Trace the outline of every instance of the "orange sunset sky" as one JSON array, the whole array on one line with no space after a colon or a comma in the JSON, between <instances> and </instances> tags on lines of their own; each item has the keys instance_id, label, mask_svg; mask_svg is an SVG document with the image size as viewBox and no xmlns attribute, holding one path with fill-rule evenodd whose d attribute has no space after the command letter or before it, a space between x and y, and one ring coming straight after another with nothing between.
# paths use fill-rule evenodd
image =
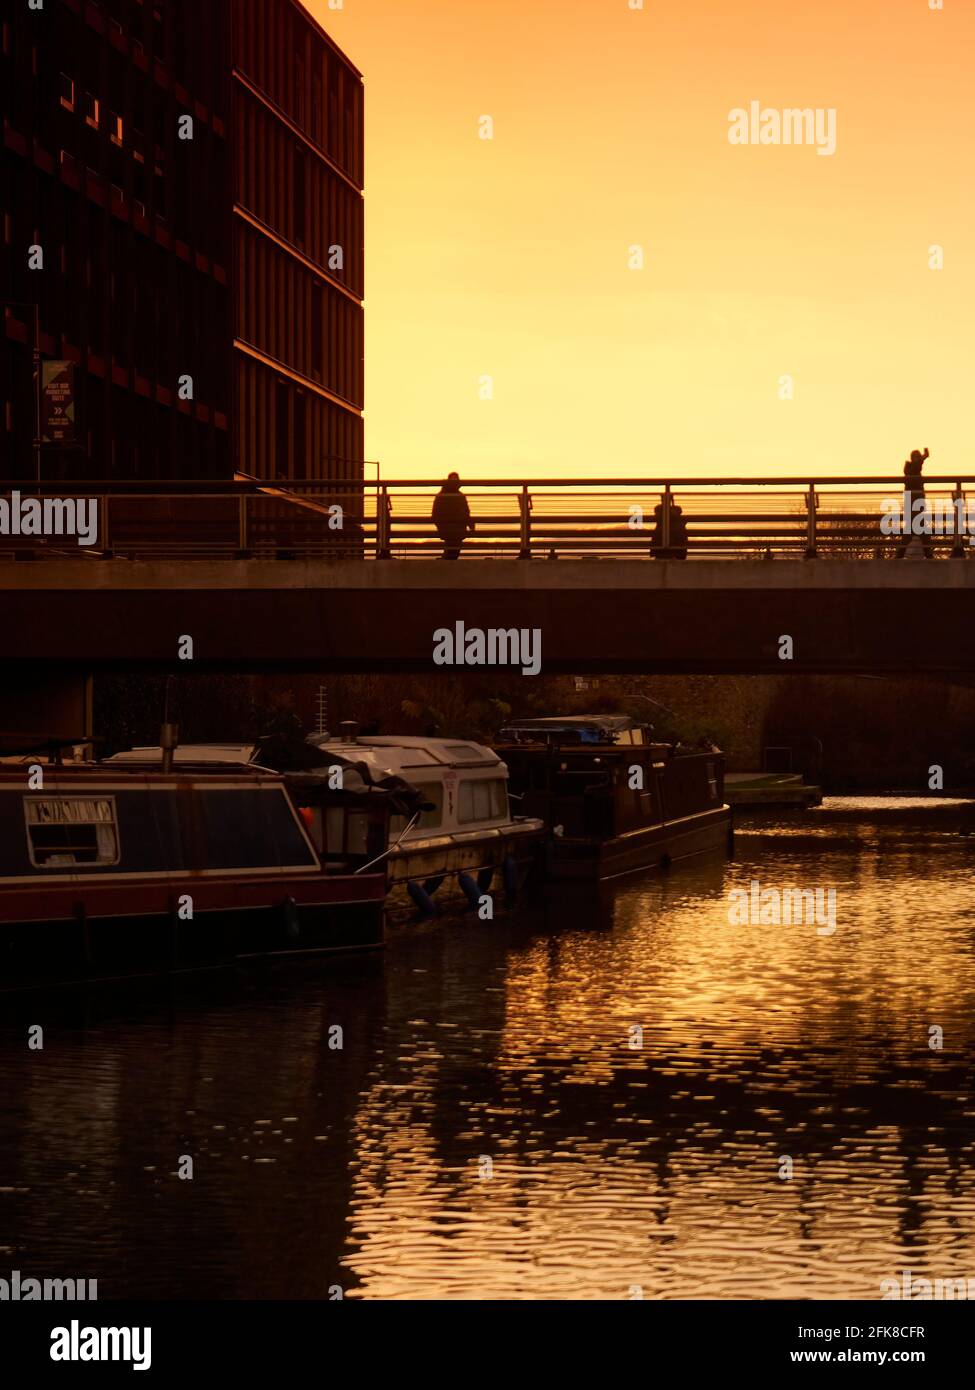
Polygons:
<instances>
[{"instance_id":1,"label":"orange sunset sky","mask_svg":"<svg viewBox=\"0 0 975 1390\"><path fill-rule=\"evenodd\" d=\"M626 0L344 0L341 9L313 0L307 6L364 74L366 105L366 451L389 477L541 477L897 473L911 447L931 446L930 474L975 470L972 411L973 193L975 2L947 0L939 12L925 0L650 0L634 11ZM765 107L836 108L837 153L823 158L814 147L732 146L728 113L755 100ZM929 269L929 246L944 247L944 270ZM627 268L632 245L644 247L645 269ZM494 140L477 138L482 115L494 118ZM794 377L794 400L778 399L782 376ZM478 398L484 375L493 377L493 400Z\"/></svg>"}]
</instances>

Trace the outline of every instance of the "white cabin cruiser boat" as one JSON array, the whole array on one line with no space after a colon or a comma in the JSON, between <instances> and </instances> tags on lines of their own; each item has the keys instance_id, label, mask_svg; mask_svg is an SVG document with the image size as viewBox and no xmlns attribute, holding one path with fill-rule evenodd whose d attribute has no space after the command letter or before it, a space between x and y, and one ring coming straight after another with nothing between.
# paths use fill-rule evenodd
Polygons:
<instances>
[{"instance_id":1,"label":"white cabin cruiser boat","mask_svg":"<svg viewBox=\"0 0 975 1390\"><path fill-rule=\"evenodd\" d=\"M455 882L473 905L497 883L511 899L541 855L547 832L542 818L513 816L508 805L508 767L490 748L469 740L405 736L360 736L352 723L343 726L342 738L311 734L306 743L326 756L326 764L316 771L326 777L332 757L360 766L367 779L378 784L391 777L412 785L422 796L424 809L410 816L391 817L388 868L390 885L403 885L422 912L437 911L432 897L446 883ZM327 839L327 828L313 818L309 829L313 843Z\"/></svg>"}]
</instances>

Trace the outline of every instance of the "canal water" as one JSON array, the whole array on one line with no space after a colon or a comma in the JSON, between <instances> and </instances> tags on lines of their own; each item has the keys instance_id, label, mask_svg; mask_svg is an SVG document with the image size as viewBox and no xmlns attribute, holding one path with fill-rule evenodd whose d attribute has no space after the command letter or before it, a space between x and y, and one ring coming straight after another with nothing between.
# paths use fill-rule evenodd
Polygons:
<instances>
[{"instance_id":1,"label":"canal water","mask_svg":"<svg viewBox=\"0 0 975 1390\"><path fill-rule=\"evenodd\" d=\"M0 1276L98 1278L99 1298L360 1298L879 1298L884 1278L975 1278L975 804L833 798L817 809L739 822L734 856L625 879L594 896L572 889L486 923L470 917L393 929L384 956L277 974L4 1001L0 1058ZM728 918L731 889L835 889L835 929ZM27 1027L44 1027L44 1050L27 1049Z\"/></svg>"}]
</instances>

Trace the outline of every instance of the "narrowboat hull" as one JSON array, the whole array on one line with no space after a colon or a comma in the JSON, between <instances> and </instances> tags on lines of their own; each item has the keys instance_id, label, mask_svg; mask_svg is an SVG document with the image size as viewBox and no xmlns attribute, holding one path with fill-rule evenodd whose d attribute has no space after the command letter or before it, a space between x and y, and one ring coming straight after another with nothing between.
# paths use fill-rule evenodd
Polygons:
<instances>
[{"instance_id":1,"label":"narrowboat hull","mask_svg":"<svg viewBox=\"0 0 975 1390\"><path fill-rule=\"evenodd\" d=\"M551 878L561 880L588 880L607 879L653 868L663 868L674 862L701 854L726 851L732 831L731 811L727 806L687 816L678 821L631 831L609 839L568 839L554 836L547 844L545 854L546 873Z\"/></svg>"},{"instance_id":2,"label":"narrowboat hull","mask_svg":"<svg viewBox=\"0 0 975 1390\"><path fill-rule=\"evenodd\" d=\"M21 766L0 764L0 992L34 986L230 967L254 957L302 956L379 947L384 940L385 866L349 863L327 866L313 847L284 777L260 769L168 771L141 765L78 764ZM374 838L385 838L389 820L381 804Z\"/></svg>"},{"instance_id":3,"label":"narrowboat hull","mask_svg":"<svg viewBox=\"0 0 975 1390\"><path fill-rule=\"evenodd\" d=\"M300 880L282 883L281 879L207 882L198 878L149 884L92 882L60 888L0 890L0 992L34 987L234 967L259 958L303 957L381 948L384 940L386 881L381 875L329 876L327 882ZM181 917L179 899L192 896L193 918Z\"/></svg>"}]
</instances>

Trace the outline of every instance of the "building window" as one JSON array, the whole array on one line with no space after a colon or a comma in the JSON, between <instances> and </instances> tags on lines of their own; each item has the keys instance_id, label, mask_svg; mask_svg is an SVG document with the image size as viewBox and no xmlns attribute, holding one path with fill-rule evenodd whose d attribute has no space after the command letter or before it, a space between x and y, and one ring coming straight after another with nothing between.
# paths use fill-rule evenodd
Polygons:
<instances>
[{"instance_id":1,"label":"building window","mask_svg":"<svg viewBox=\"0 0 975 1390\"><path fill-rule=\"evenodd\" d=\"M30 861L37 868L57 868L83 865L104 866L118 864L119 858L116 807L114 798L55 797L51 798L25 798L24 803Z\"/></svg>"},{"instance_id":2,"label":"building window","mask_svg":"<svg viewBox=\"0 0 975 1390\"><path fill-rule=\"evenodd\" d=\"M322 79L320 71L316 70L312 72L312 132L316 142L320 145L324 144L322 122Z\"/></svg>"},{"instance_id":3,"label":"building window","mask_svg":"<svg viewBox=\"0 0 975 1390\"><path fill-rule=\"evenodd\" d=\"M302 479L309 476L307 456L307 397L303 391L297 390L293 397L293 462L292 477Z\"/></svg>"},{"instance_id":4,"label":"building window","mask_svg":"<svg viewBox=\"0 0 975 1390\"><path fill-rule=\"evenodd\" d=\"M295 86L295 93L296 99L295 108L296 120L299 125L303 123L305 111L305 66L303 57L296 53Z\"/></svg>"},{"instance_id":5,"label":"building window","mask_svg":"<svg viewBox=\"0 0 975 1390\"><path fill-rule=\"evenodd\" d=\"M62 73L59 76L59 95L60 105L65 109L72 112L75 110L75 87L74 80L66 74Z\"/></svg>"},{"instance_id":6,"label":"building window","mask_svg":"<svg viewBox=\"0 0 975 1390\"><path fill-rule=\"evenodd\" d=\"M118 114L114 112L109 113L108 127L112 143L120 147L122 146L124 135L124 125L123 118Z\"/></svg>"},{"instance_id":7,"label":"building window","mask_svg":"<svg viewBox=\"0 0 975 1390\"><path fill-rule=\"evenodd\" d=\"M289 451L289 433L290 395L287 382L278 377L275 388L275 446L274 477L282 480L290 478L291 474Z\"/></svg>"},{"instance_id":8,"label":"building window","mask_svg":"<svg viewBox=\"0 0 975 1390\"><path fill-rule=\"evenodd\" d=\"M312 285L311 304L312 376L319 380L323 380L324 366L323 354L324 350L324 326L325 306L323 286L317 282Z\"/></svg>"},{"instance_id":9,"label":"building window","mask_svg":"<svg viewBox=\"0 0 975 1390\"><path fill-rule=\"evenodd\" d=\"M294 220L294 233L296 244L303 247L305 243L306 209L306 162L302 150L294 148L294 194L293 198Z\"/></svg>"},{"instance_id":10,"label":"building window","mask_svg":"<svg viewBox=\"0 0 975 1390\"><path fill-rule=\"evenodd\" d=\"M94 129L98 129L100 124L100 101L90 93L86 93L85 104L85 119L87 124Z\"/></svg>"}]
</instances>

